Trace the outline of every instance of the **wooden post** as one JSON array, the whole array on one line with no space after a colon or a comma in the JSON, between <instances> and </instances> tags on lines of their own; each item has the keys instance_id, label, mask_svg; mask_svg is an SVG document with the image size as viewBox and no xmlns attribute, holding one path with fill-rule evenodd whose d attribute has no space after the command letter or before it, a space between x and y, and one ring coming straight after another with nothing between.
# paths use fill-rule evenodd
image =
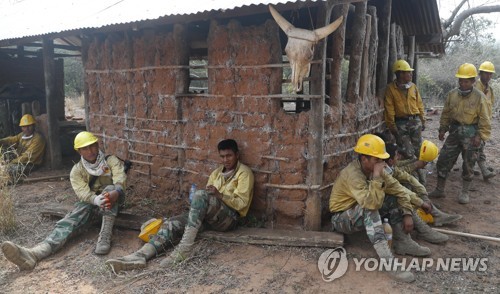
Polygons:
<instances>
[{"instance_id":1,"label":"wooden post","mask_svg":"<svg viewBox=\"0 0 500 294\"><path fill-rule=\"evenodd\" d=\"M362 51L363 50L361 66L361 76L359 92L362 100L367 99L368 88L369 84L369 46L371 34L371 15L366 14L366 25L364 42Z\"/></svg>"},{"instance_id":2,"label":"wooden post","mask_svg":"<svg viewBox=\"0 0 500 294\"><path fill-rule=\"evenodd\" d=\"M56 101L55 76L54 47L53 40L43 38L43 58L45 82L46 103L48 127L48 136L47 140L48 144L50 158L51 168L56 169L61 167L61 151L59 137L59 124L57 118L57 105L53 105Z\"/></svg>"},{"instance_id":3,"label":"wooden post","mask_svg":"<svg viewBox=\"0 0 500 294\"><path fill-rule=\"evenodd\" d=\"M348 78L347 85L347 102L354 103L356 102L359 96L359 90L361 67L363 44L366 28L366 18L367 2L363 1L364 2L358 2L354 4L355 8L355 13L353 21L354 25L352 30L351 49Z\"/></svg>"},{"instance_id":4,"label":"wooden post","mask_svg":"<svg viewBox=\"0 0 500 294\"><path fill-rule=\"evenodd\" d=\"M387 70L388 78L386 84L393 80L394 75L392 71L392 67L395 62L396 62L397 58L397 54L396 33L396 24L392 23L390 27L390 40L389 53L388 72Z\"/></svg>"},{"instance_id":5,"label":"wooden post","mask_svg":"<svg viewBox=\"0 0 500 294\"><path fill-rule=\"evenodd\" d=\"M397 59L406 59L404 49L404 37L403 32L401 26L397 25L396 26L396 39L395 37L396 43Z\"/></svg>"},{"instance_id":6,"label":"wooden post","mask_svg":"<svg viewBox=\"0 0 500 294\"><path fill-rule=\"evenodd\" d=\"M408 39L408 55L407 60L411 67L415 66L414 65L415 51L415 36L409 36Z\"/></svg>"},{"instance_id":7,"label":"wooden post","mask_svg":"<svg viewBox=\"0 0 500 294\"><path fill-rule=\"evenodd\" d=\"M387 83L388 78L387 73L388 73L388 69L389 53L388 55L389 47L390 25L392 6L392 0L386 0L382 2L382 6L379 10L379 19L380 19L378 28L379 34L378 50L377 59L377 97L383 97Z\"/></svg>"},{"instance_id":8,"label":"wooden post","mask_svg":"<svg viewBox=\"0 0 500 294\"><path fill-rule=\"evenodd\" d=\"M413 66L414 70L413 72L412 81L416 84L417 84L418 78L419 60L419 56L415 54L414 58L414 62Z\"/></svg>"},{"instance_id":9,"label":"wooden post","mask_svg":"<svg viewBox=\"0 0 500 294\"><path fill-rule=\"evenodd\" d=\"M17 58L23 58L24 56L24 46L22 45L18 45L17 48Z\"/></svg>"},{"instance_id":10,"label":"wooden post","mask_svg":"<svg viewBox=\"0 0 500 294\"><path fill-rule=\"evenodd\" d=\"M81 56L84 75L83 91L84 99L85 122L86 130L90 130L90 125L89 104L89 92L87 78L87 74L85 73L87 62L88 53L89 45L89 38L85 36L81 38L82 45L81 48Z\"/></svg>"},{"instance_id":11,"label":"wooden post","mask_svg":"<svg viewBox=\"0 0 500 294\"><path fill-rule=\"evenodd\" d=\"M376 93L376 74L377 58L378 36L378 21L376 7L370 5L367 9L368 14L371 15L371 30L369 50L369 80L370 80L368 93L369 97L373 97Z\"/></svg>"}]
</instances>

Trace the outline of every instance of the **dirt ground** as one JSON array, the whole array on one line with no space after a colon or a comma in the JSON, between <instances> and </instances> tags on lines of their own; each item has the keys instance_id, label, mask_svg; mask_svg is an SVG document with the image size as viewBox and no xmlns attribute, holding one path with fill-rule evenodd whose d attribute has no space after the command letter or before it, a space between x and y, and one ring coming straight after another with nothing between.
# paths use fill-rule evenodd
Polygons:
<instances>
[{"instance_id":1,"label":"dirt ground","mask_svg":"<svg viewBox=\"0 0 500 294\"><path fill-rule=\"evenodd\" d=\"M116 275L105 268L104 263L106 259L131 253L142 245L135 231L129 231L118 228L114 230L112 251L106 256L98 256L93 253L98 234L98 227L94 227L84 234L71 240L62 250L39 263L33 271L21 272L0 254L0 293L175 293L179 292L200 293L241 292L268 293L316 293L320 292L381 293L465 292L470 293L478 292L498 293L500 282L500 243L450 235L450 241L441 246L418 241L432 250L432 258L447 257L475 257L488 258L486 272L449 272L432 269L422 272L415 272L417 280L410 284L394 282L385 273L363 270L356 273L352 257L376 257L375 252L364 233L347 236L345 244L349 260L349 268L344 276L331 282L324 282L316 264L324 248L303 248L233 244L201 240L197 242L197 253L192 259L172 269L159 269L160 257L150 261L146 269ZM445 228L451 230L500 237L500 197L498 193L500 186L498 177L485 183L480 176L475 176L470 205L459 205L456 199L461 187L461 165L457 165L451 173L446 188L447 197L433 202L444 211L462 214L464 218L453 225ZM56 219L42 217L39 213L40 206L54 202L72 203L76 199L67 179L18 185L15 192L15 202L18 226L14 233L0 236L0 241L8 240L27 246L31 246L43 240L53 227ZM500 122L494 118L492 140L487 144L486 152L490 167L500 170L500 152L497 148L500 136ZM436 142L439 115L429 116L428 128L423 136ZM428 176L428 191L435 187L436 172ZM42 175L61 173L65 171L53 171Z\"/></svg>"}]
</instances>

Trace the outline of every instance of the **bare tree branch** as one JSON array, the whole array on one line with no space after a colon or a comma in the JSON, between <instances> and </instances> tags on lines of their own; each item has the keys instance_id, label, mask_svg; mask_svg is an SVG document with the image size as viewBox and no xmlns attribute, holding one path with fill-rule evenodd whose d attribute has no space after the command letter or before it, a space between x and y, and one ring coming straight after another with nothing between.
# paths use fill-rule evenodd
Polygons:
<instances>
[{"instance_id":1,"label":"bare tree branch","mask_svg":"<svg viewBox=\"0 0 500 294\"><path fill-rule=\"evenodd\" d=\"M468 0L462 0L462 1L453 11L451 15L448 19L443 22L443 28L447 30L451 24L452 24L456 16L461 8Z\"/></svg>"},{"instance_id":2,"label":"bare tree branch","mask_svg":"<svg viewBox=\"0 0 500 294\"><path fill-rule=\"evenodd\" d=\"M449 28L449 29L443 32L443 38L446 42L450 37L460 35L460 29L462 24L465 19L472 15L485 13L500 12L500 5L495 5L493 6L484 6L471 8L466 10L461 13L453 20L453 24Z\"/></svg>"}]
</instances>

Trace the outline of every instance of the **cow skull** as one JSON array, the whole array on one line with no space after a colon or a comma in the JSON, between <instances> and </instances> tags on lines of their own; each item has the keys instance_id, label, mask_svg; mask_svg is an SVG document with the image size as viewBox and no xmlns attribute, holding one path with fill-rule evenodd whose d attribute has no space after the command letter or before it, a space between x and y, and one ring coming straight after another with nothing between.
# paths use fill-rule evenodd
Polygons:
<instances>
[{"instance_id":1,"label":"cow skull","mask_svg":"<svg viewBox=\"0 0 500 294\"><path fill-rule=\"evenodd\" d=\"M308 76L310 71L310 62L312 61L314 53L314 46L321 40L333 32L339 27L343 20L343 16L339 17L336 21L324 27L312 31L295 27L282 16L270 5L269 8L273 17L279 26L285 33L288 37L288 41L285 50L287 56L292 70L292 85L295 93L302 91L302 84L304 77Z\"/></svg>"}]
</instances>

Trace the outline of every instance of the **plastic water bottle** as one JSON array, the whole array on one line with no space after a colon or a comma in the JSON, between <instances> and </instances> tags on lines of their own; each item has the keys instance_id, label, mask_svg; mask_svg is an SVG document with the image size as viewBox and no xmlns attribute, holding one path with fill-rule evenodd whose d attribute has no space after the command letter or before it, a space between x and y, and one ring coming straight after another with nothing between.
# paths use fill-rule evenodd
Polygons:
<instances>
[{"instance_id":1,"label":"plastic water bottle","mask_svg":"<svg viewBox=\"0 0 500 294\"><path fill-rule=\"evenodd\" d=\"M192 184L189 192L189 202L191 203L194 197L197 190L197 186L196 184Z\"/></svg>"},{"instance_id":2,"label":"plastic water bottle","mask_svg":"<svg viewBox=\"0 0 500 294\"><path fill-rule=\"evenodd\" d=\"M392 249L392 235L393 233L392 228L388 221L388 218L384 218L383 222L383 226L385 235L388 242L389 248Z\"/></svg>"}]
</instances>

